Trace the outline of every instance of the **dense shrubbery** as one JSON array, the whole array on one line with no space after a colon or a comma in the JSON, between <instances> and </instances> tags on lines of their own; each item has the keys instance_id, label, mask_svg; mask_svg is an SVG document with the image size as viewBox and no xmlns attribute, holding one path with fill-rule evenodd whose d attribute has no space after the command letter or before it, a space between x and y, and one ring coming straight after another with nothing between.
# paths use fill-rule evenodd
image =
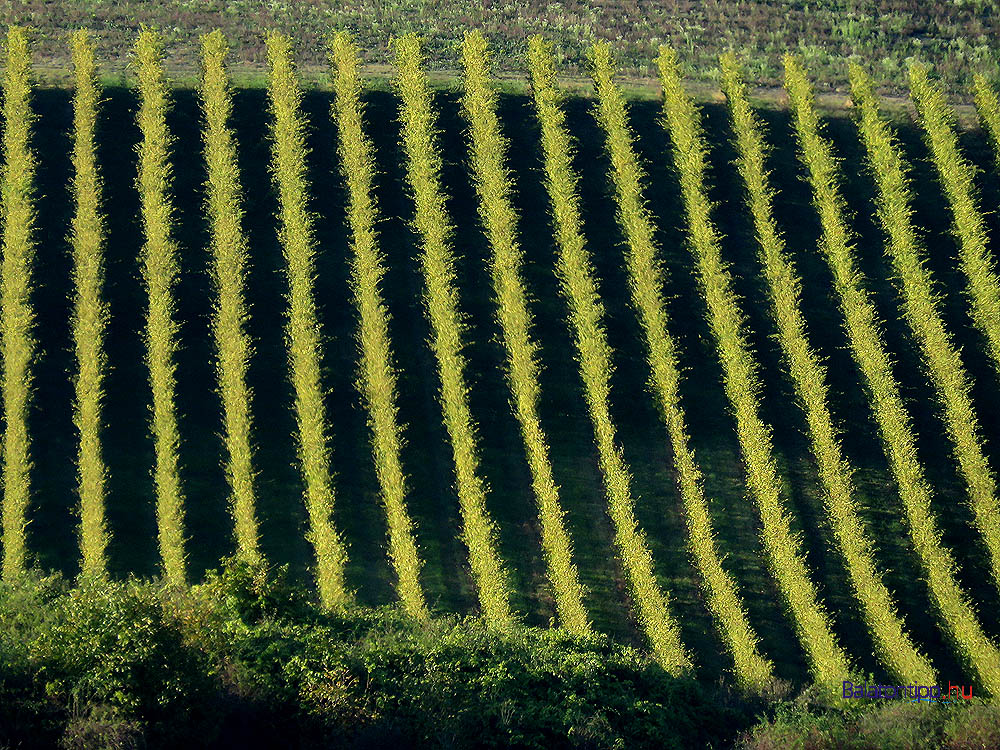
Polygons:
<instances>
[{"instance_id":1,"label":"dense shrubbery","mask_svg":"<svg viewBox=\"0 0 1000 750\"><path fill-rule=\"evenodd\" d=\"M729 700L715 700L693 680L672 678L640 651L614 645L605 636L574 637L561 630L518 628L499 633L476 619L444 618L422 626L397 610L356 608L340 614L324 614L308 600L305 590L242 563L232 563L185 593L149 582L100 582L72 590L62 578L33 576L26 586L0 588L0 720L0 747L198 747L341 746L376 747L388 743L398 747L686 747L719 746L735 728L749 724L749 707Z\"/></svg>"},{"instance_id":2,"label":"dense shrubbery","mask_svg":"<svg viewBox=\"0 0 1000 750\"><path fill-rule=\"evenodd\" d=\"M975 699L960 706L917 705L900 702L831 704L816 687L771 707L711 689L689 678L673 678L640 651L615 645L605 636L575 637L560 629L488 629L479 618L441 618L422 625L397 609L351 608L336 614L324 613L301 587L287 583L283 569L269 572L230 560L203 583L182 592L157 582L91 582L74 589L61 577L29 574L21 585L0 583L0 749L77 748L241 747L369 747L686 748L719 747L768 748L996 747L1000 739L1000 708ZM754 715L767 713L755 729L748 730Z\"/></svg>"},{"instance_id":3,"label":"dense shrubbery","mask_svg":"<svg viewBox=\"0 0 1000 750\"><path fill-rule=\"evenodd\" d=\"M773 718L760 724L736 745L741 750L920 750L926 748L939 748L943 750L972 750L976 748L994 748L1000 746L1000 706L990 705L979 699L959 704L943 704L933 705L894 701L879 705L863 704L832 708L814 691L807 691L794 699L778 704L773 710Z\"/></svg>"}]
</instances>

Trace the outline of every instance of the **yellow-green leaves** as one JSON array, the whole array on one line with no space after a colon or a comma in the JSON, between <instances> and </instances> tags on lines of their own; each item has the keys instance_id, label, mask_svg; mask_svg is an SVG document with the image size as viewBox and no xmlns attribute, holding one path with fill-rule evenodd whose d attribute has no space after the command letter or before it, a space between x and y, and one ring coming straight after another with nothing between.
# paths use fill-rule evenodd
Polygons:
<instances>
[{"instance_id":1,"label":"yellow-green leaves","mask_svg":"<svg viewBox=\"0 0 1000 750\"><path fill-rule=\"evenodd\" d=\"M932 667L913 645L876 565L873 548L856 505L850 466L843 455L828 404L828 391L825 370L808 340L800 303L800 283L793 265L788 258L773 215L772 192L765 164L766 153L762 124L750 106L735 55L727 54L721 57L722 86L732 119L737 158L737 167L746 186L748 206L753 219L758 243L758 256L763 267L778 338L799 403L805 412L813 454L816 459L828 517L840 552L844 560L854 592L881 659L900 679L933 684L936 678Z\"/></svg>"},{"instance_id":2,"label":"yellow-green leaves","mask_svg":"<svg viewBox=\"0 0 1000 750\"><path fill-rule=\"evenodd\" d=\"M480 474L476 433L468 402L462 341L463 328L459 316L454 257L450 244L452 231L440 182L441 159L434 133L434 114L427 79L421 68L420 41L412 34L396 40L395 45L398 74L396 85L402 98L403 144L407 161L407 180L415 202L414 226L422 243L421 263L425 281L424 303L432 328L432 347L437 363L444 420L451 443L463 523L462 536L469 550L471 567L484 618L496 627L505 627L515 622L515 616L510 607L509 581L497 548L497 533L485 506L486 486Z\"/></svg>"},{"instance_id":3,"label":"yellow-green leaves","mask_svg":"<svg viewBox=\"0 0 1000 750\"><path fill-rule=\"evenodd\" d=\"M653 389L668 431L688 529L688 544L701 578L716 625L734 657L736 678L744 687L760 691L773 681L773 664L759 654L757 636L749 622L734 580L723 568L715 545L714 532L702 484L701 472L690 444L679 394L680 378L677 347L669 332L667 316L662 294L662 272L654 239L654 225L642 195L643 172L633 147L633 136L628 124L624 97L614 83L610 47L602 42L591 49L592 73L597 93L596 116L604 132L618 207L618 220L627 238L626 255L633 304L645 335Z\"/></svg>"},{"instance_id":4,"label":"yellow-green leaves","mask_svg":"<svg viewBox=\"0 0 1000 750\"><path fill-rule=\"evenodd\" d=\"M821 250L830 268L854 357L866 381L874 413L893 475L898 486L913 543L924 568L931 594L940 611L948 633L990 694L1000 695L1000 652L983 632L975 613L955 579L953 559L942 544L931 510L931 493L916 452L915 440L882 339L875 311L861 282L851 246L852 238L845 216L844 200L837 185L837 173L831 144L822 136L811 85L801 64L793 56L785 56L786 89L789 94L801 158L808 171L815 205L822 225Z\"/></svg>"},{"instance_id":5,"label":"yellow-green leaves","mask_svg":"<svg viewBox=\"0 0 1000 750\"><path fill-rule=\"evenodd\" d=\"M675 51L662 46L657 61L665 96L664 125L671 135L674 168L679 177L688 223L690 242L698 271L699 285L707 306L709 323L724 370L724 386L735 416L750 492L758 507L763 526L762 539L771 570L786 601L817 682L830 687L838 686L850 669L847 657L835 640L828 617L820 602L781 498L781 482L773 452L771 429L761 420L758 394L761 387L754 358L745 339L743 316L738 307L729 272L721 257L720 238L711 218L711 205L705 192L706 148L699 115L691 96L682 87Z\"/></svg>"},{"instance_id":6,"label":"yellow-green leaves","mask_svg":"<svg viewBox=\"0 0 1000 750\"><path fill-rule=\"evenodd\" d=\"M230 507L233 514L237 554L250 561L259 561L258 529L255 511L253 456L251 441L251 395L245 379L252 346L245 329L247 316L243 281L247 259L246 241L242 229L241 194L235 140L228 123L231 110L231 99L225 65L228 47L222 33L216 30L202 39L202 73L200 91L205 122L203 137L208 176L206 206L211 229L212 274L217 296L212 322L215 343L218 389L223 402L224 438L227 453L226 472L231 491Z\"/></svg>"},{"instance_id":7,"label":"yellow-green leaves","mask_svg":"<svg viewBox=\"0 0 1000 750\"><path fill-rule=\"evenodd\" d=\"M33 203L35 171L35 159L30 147L31 122L34 118L31 108L30 51L26 30L12 25L7 31L6 66L2 81L3 105L3 127L2 138L3 164L0 176L0 218L3 222L0 243L3 255L0 270L0 351L3 360L0 378L5 424L3 439L3 554L2 575L4 580L11 580L23 574L26 566L26 515L29 502L31 464L27 423L32 383L31 364L35 353L34 316L31 305L35 213Z\"/></svg>"},{"instance_id":8,"label":"yellow-green leaves","mask_svg":"<svg viewBox=\"0 0 1000 750\"><path fill-rule=\"evenodd\" d=\"M974 78L974 88L975 102L981 123L989 136L997 166L1000 167L1000 100L994 87L990 85L984 76L977 74Z\"/></svg>"},{"instance_id":9,"label":"yellow-green leaves","mask_svg":"<svg viewBox=\"0 0 1000 750\"><path fill-rule=\"evenodd\" d=\"M143 29L135 45L141 102L137 120L143 137L139 151L139 170L138 181L145 239L142 251L143 275L148 294L146 330L147 360L153 397L153 434L155 445L154 481L156 490L159 545L164 576L173 585L183 585L185 581L183 502L179 473L179 438L175 405L175 369L174 356L177 346L177 325L174 319L173 289L178 272L177 249L171 234L173 208L169 194L172 178L169 157L170 138L166 123L168 91L161 63L161 41L153 31Z\"/></svg>"},{"instance_id":10,"label":"yellow-green leaves","mask_svg":"<svg viewBox=\"0 0 1000 750\"><path fill-rule=\"evenodd\" d=\"M967 278L971 317L986 339L988 353L1000 373L1000 281L992 255L987 246L986 226L978 204L974 182L975 168L962 156L954 126L954 113L948 105L941 87L930 80L928 66L914 62L909 68L911 96L916 106L937 171L952 212L954 235L958 241L960 266Z\"/></svg>"},{"instance_id":11,"label":"yellow-green leaves","mask_svg":"<svg viewBox=\"0 0 1000 750\"><path fill-rule=\"evenodd\" d=\"M419 580L420 562L405 501L407 489L401 463L402 430L398 420L396 375L393 366L388 326L389 316L379 286L385 271L375 229L378 213L373 191L374 170L373 145L364 131L357 49L344 31L333 36L330 60L333 70L335 100L332 113L337 127L340 164L349 192L348 221L352 235L351 285L360 320L357 336L361 358L358 386L367 404L376 469L387 517L389 536L389 555L397 576L397 592L404 609L416 619L427 620L429 614Z\"/></svg>"},{"instance_id":12,"label":"yellow-green leaves","mask_svg":"<svg viewBox=\"0 0 1000 750\"><path fill-rule=\"evenodd\" d=\"M310 522L309 538L314 548L316 561L315 576L322 606L328 609L344 607L352 598L344 579L346 552L331 520L334 495L325 431L326 423L320 374L320 338L313 293L315 244L311 216L307 207L306 148L304 134L305 123L300 111L301 94L293 66L290 40L280 33L272 32L267 37L267 54L270 71L268 92L272 117L272 175L279 194L279 237L284 251L289 289L286 334L295 400L294 408L298 430L298 453L305 489L305 500Z\"/></svg>"},{"instance_id":13,"label":"yellow-green leaves","mask_svg":"<svg viewBox=\"0 0 1000 750\"><path fill-rule=\"evenodd\" d=\"M586 400L595 435L610 515L614 525L616 543L640 623L649 641L655 658L670 674L680 674L692 668L691 661L682 644L678 624L670 612L668 598L656 581L652 556L635 518L631 476L616 441L616 430L609 411L611 362L611 351L602 320L604 312L582 231L577 188L578 178L572 167L572 147L555 80L555 69L550 49L540 37L533 37L529 44L529 63L537 119L541 130L546 186L548 191L558 253L556 270L561 290L569 308L570 326L578 356Z\"/></svg>"},{"instance_id":14,"label":"yellow-green leaves","mask_svg":"<svg viewBox=\"0 0 1000 750\"><path fill-rule=\"evenodd\" d=\"M911 219L911 197L901 153L887 122L879 116L879 102L868 78L858 65L851 65L852 95L860 112L859 128L879 191L877 203L880 220L889 240L887 250L902 286L904 315L920 347L921 353L943 408L945 425L953 444L961 475L965 482L977 527L986 543L995 584L1000 585L1000 509L997 502L995 480L984 451L970 395L970 381L938 309L931 277L923 262L923 256Z\"/></svg>"},{"instance_id":15,"label":"yellow-green leaves","mask_svg":"<svg viewBox=\"0 0 1000 750\"><path fill-rule=\"evenodd\" d=\"M104 230L100 210L102 186L95 155L95 131L99 95L93 51L87 31L78 31L70 37L75 76L73 144L73 177L71 188L75 206L70 238L73 251L75 296L72 323L76 359L74 421L79 432L78 461L78 488L80 499L80 543L82 555L82 577L100 577L106 575L106 550L108 538L105 522L105 489L106 471L101 448L103 381L106 365L104 335L108 314L102 299L104 276Z\"/></svg>"},{"instance_id":16,"label":"yellow-green leaves","mask_svg":"<svg viewBox=\"0 0 1000 750\"><path fill-rule=\"evenodd\" d=\"M496 93L490 77L486 42L480 32L468 32L465 37L462 52L465 92L462 102L471 137L471 160L479 198L479 213L492 249L491 268L499 320L507 355L507 376L514 399L513 403L524 441L540 518L542 543L560 622L571 632L587 634L590 628L568 534L565 528L558 490L554 482L548 448L537 410L540 394L537 346L531 337L532 319L521 274L523 254L516 237L516 215L510 197L512 190L510 173L506 165L508 142L501 134L497 111Z\"/></svg>"}]
</instances>

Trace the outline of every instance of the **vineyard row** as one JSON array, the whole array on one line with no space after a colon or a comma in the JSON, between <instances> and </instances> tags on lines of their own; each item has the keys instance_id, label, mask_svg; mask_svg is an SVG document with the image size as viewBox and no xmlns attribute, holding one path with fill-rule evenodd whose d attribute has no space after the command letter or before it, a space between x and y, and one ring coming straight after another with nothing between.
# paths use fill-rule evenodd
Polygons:
<instances>
[{"instance_id":1,"label":"vineyard row","mask_svg":"<svg viewBox=\"0 0 1000 750\"><path fill-rule=\"evenodd\" d=\"M762 378L709 197L708 148L698 106L683 86L677 54L663 46L657 59L670 164L680 187L689 249L740 449L748 494L759 517L763 555L816 682L833 689L857 670L842 645L804 553L761 401ZM828 265L850 351L861 376L940 629L988 694L1000 696L1000 650L984 631L943 536L881 322L859 267L836 158L817 111L807 71L790 55L784 65L794 132L822 233L818 251ZM579 176L552 50L538 37L531 39L527 59L555 249L555 272L575 353L618 559L638 623L657 662L675 675L695 666L637 513L635 485L612 414L613 350L581 211ZM672 331L655 223L644 196L646 177L608 44L590 50L595 118L604 140L632 305L641 328L650 390L665 430L685 524L687 550L739 685L763 693L774 681L774 664L763 654L736 578L720 552L699 460L692 446L682 394L683 354ZM829 529L882 664L902 680L933 685L936 669L915 644L882 577L834 416L826 368L806 331L799 277L775 220L764 123L750 105L736 56L720 59L732 139L778 344L807 427ZM403 153L443 426L447 436L467 558L483 617L493 628L520 622L481 463L481 439L472 409L454 238L441 176L443 163L432 90L423 69L420 39L411 34L394 41ZM530 474L544 561L560 625L581 636L593 632L539 406L541 364L513 197L516 191L485 39L470 31L462 47L466 147L484 236L510 400ZM346 546L333 520L336 495L321 366L322 349L314 287L318 246L310 200L302 94L288 37L272 32L266 37L271 160L286 285L285 340L301 477L319 601L329 611L349 607L356 597L345 580ZM358 389L363 399L398 599L409 616L430 617L402 455L404 435L389 312L381 289L386 266L379 242L374 147L368 134L358 50L345 32L331 37L332 109L350 240L350 288L357 315ZM200 94L213 309L211 324L234 547L247 562L262 561L257 513L253 395L246 379L253 353L245 286L249 260L225 40L218 30L203 37ZM994 585L1000 586L1000 523L996 481L970 394L972 382L947 326L914 224L907 164L867 74L855 64L849 73L858 131L876 188L877 214L900 292L901 311L925 368L969 503L975 539L987 552ZM178 247L172 200L170 96L158 34L143 29L135 43L140 141L137 174L143 241L140 263L146 298L144 341L150 395L159 555L165 581L183 587L188 575L176 389ZM28 423L36 349L32 300L36 237L30 48L24 29L8 29L3 83L2 262L0 269L0 391L3 408L2 578L14 581L27 569L32 466ZM81 579L107 576L106 476L101 443L108 310L104 297L104 187L95 150L100 98L96 61L86 31L70 37L74 78L70 246L72 250L74 386ZM972 167L959 147L953 113L924 65L910 66L911 92L951 217L972 320L1000 373L1000 281L992 261ZM982 78L975 81L977 109L990 139L1000 145L1000 103Z\"/></svg>"}]
</instances>

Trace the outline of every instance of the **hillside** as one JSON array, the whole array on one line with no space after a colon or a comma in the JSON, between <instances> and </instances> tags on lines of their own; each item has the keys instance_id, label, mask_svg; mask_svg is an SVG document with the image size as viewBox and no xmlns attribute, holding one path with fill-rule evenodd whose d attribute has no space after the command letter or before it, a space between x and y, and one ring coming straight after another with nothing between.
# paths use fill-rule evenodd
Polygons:
<instances>
[{"instance_id":1,"label":"hillside","mask_svg":"<svg viewBox=\"0 0 1000 750\"><path fill-rule=\"evenodd\" d=\"M233 44L237 74L259 79L265 64L262 29L276 29L288 33L298 45L304 74L320 79L326 73L325 40L332 29L347 29L354 33L372 72L387 74L389 39L415 30L425 36L431 69L456 71L459 67L457 40L462 29L480 28L494 49L499 69L523 79L526 39L542 33L554 43L563 73L585 73L585 49L596 40L614 43L627 74L641 78L650 78L657 43L668 43L683 51L686 71L693 80L714 81L718 54L729 47L748 54L747 79L762 86L780 85L781 55L792 49L805 57L823 88L844 87L847 79L841 60L853 54L872 66L881 84L898 92L902 87L905 59L914 55L931 62L950 84L965 86L970 71L996 77L998 54L993 42L1000 32L1000 9L994 0L893 0L875 3L868 0L768 0L761 2L674 0L509 3L426 0L397 0L343 4L303 0L225 2L74 0L54 3L47 0L11 0L0 7L0 24L19 23L37 28L39 64L50 77L59 78L68 60L64 39L69 31L82 27L93 30L103 70L120 71L129 60L132 39L143 23L163 32L168 50L167 66L189 76L197 72L198 36L220 27Z\"/></svg>"}]
</instances>

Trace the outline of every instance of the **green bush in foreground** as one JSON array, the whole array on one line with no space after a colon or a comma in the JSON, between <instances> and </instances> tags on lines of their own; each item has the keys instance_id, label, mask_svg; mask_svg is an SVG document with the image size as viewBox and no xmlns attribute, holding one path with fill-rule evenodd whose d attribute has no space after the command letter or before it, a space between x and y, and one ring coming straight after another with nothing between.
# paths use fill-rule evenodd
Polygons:
<instances>
[{"instance_id":1,"label":"green bush in foreground","mask_svg":"<svg viewBox=\"0 0 1000 750\"><path fill-rule=\"evenodd\" d=\"M0 677L0 740L19 748L80 747L138 747L336 747L459 748L679 748L720 747L735 732L752 724L752 706L724 693L716 694L688 678L672 678L640 651L615 645L606 636L575 637L563 630L516 627L501 632L477 619L448 618L420 624L398 609L350 609L331 615L310 604L309 591L287 584L282 573L227 560L225 568L183 592L158 583L106 582L70 590L62 579L34 577L20 587L0 583L0 661L9 666Z\"/></svg>"}]
</instances>

